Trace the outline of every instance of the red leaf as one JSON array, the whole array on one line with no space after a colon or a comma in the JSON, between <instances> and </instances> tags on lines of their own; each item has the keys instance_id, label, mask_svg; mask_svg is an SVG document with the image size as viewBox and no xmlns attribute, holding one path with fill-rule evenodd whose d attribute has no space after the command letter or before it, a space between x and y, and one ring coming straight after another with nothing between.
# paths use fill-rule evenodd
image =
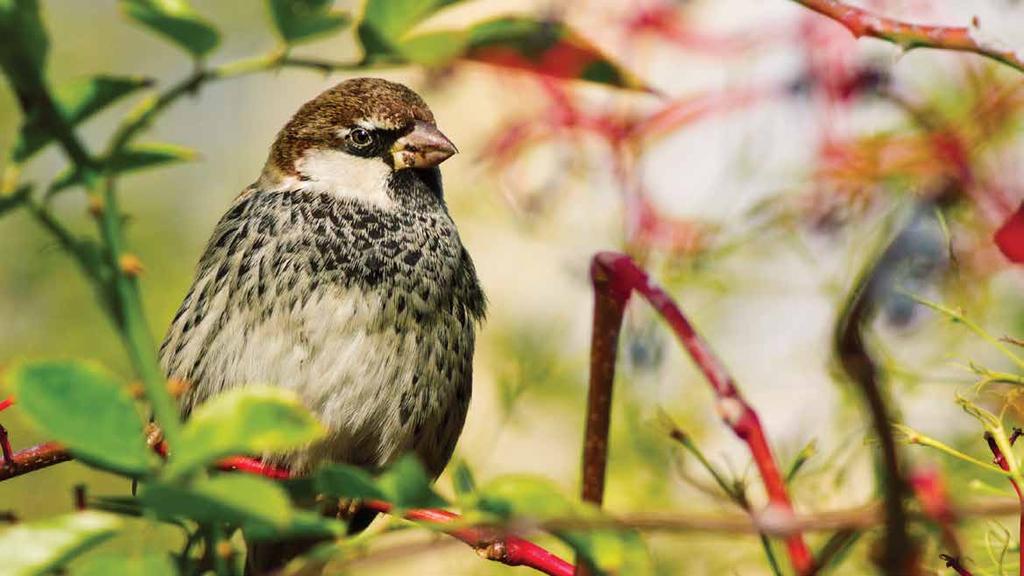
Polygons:
<instances>
[{"instance_id":1,"label":"red leaf","mask_svg":"<svg viewBox=\"0 0 1024 576\"><path fill-rule=\"evenodd\" d=\"M996 244L1005 256L1014 263L1024 263L1024 202L1020 207L996 232L994 236L994 240Z\"/></svg>"}]
</instances>

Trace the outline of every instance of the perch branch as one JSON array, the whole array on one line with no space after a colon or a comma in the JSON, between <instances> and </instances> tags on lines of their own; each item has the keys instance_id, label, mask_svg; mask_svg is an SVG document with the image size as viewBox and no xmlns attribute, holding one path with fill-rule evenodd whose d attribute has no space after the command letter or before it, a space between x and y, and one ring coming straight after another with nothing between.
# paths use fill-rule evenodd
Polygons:
<instances>
[{"instance_id":1,"label":"perch branch","mask_svg":"<svg viewBox=\"0 0 1024 576\"><path fill-rule=\"evenodd\" d=\"M846 28L857 38L867 36L889 42L907 50L918 48L930 48L973 53L1005 64L1024 73L1024 56L1013 51L986 43L977 38L977 30L967 27L951 27L915 24L879 15L869 10L851 5L835 0L792 0L805 7L819 13L837 22Z\"/></svg>"},{"instance_id":2,"label":"perch branch","mask_svg":"<svg viewBox=\"0 0 1024 576\"><path fill-rule=\"evenodd\" d=\"M757 414L746 402L724 367L673 300L659 287L651 283L647 274L627 255L602 251L594 257L590 271L596 291L603 292L604 297L624 307L630 293L634 291L644 298L663 317L707 380L716 396L718 414L737 436L747 444L764 485L771 506L784 517L792 517L793 511L787 490ZM811 569L813 564L810 552L801 534L797 531L786 535L786 543L791 564L798 573L805 573Z\"/></svg>"}]
</instances>

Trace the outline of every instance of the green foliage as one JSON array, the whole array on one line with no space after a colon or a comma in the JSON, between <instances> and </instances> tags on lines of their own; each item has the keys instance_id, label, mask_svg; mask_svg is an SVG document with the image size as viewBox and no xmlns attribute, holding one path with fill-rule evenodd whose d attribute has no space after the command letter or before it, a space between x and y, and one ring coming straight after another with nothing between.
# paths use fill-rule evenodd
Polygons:
<instances>
[{"instance_id":1,"label":"green foliage","mask_svg":"<svg viewBox=\"0 0 1024 576\"><path fill-rule=\"evenodd\" d=\"M152 85L150 80L140 77L99 75L93 77L85 78L57 87L54 93L56 105L66 122L73 127L80 124L122 98L140 89ZM14 160L22 163L52 141L54 137L39 114L34 114L26 118L13 152Z\"/></svg>"},{"instance_id":2,"label":"green foliage","mask_svg":"<svg viewBox=\"0 0 1024 576\"><path fill-rule=\"evenodd\" d=\"M268 0L268 6L277 32L285 43L291 45L309 41L337 31L350 24L351 18L348 13L332 10L334 0Z\"/></svg>"},{"instance_id":3,"label":"green foliage","mask_svg":"<svg viewBox=\"0 0 1024 576\"><path fill-rule=\"evenodd\" d=\"M281 528L288 526L294 516L291 504L284 489L274 482L260 477L236 474L227 474L208 479L199 480L186 487L170 483L154 482L144 487L141 497L145 505L160 516L166 518L187 518L202 523L226 522L241 526L251 525Z\"/></svg>"},{"instance_id":4,"label":"green foliage","mask_svg":"<svg viewBox=\"0 0 1024 576\"><path fill-rule=\"evenodd\" d=\"M421 508L445 506L446 502L431 488L431 480L427 475L417 457L409 454L402 457L377 479L377 485L383 493L388 501L398 508Z\"/></svg>"},{"instance_id":5,"label":"green foliage","mask_svg":"<svg viewBox=\"0 0 1024 576\"><path fill-rule=\"evenodd\" d=\"M155 457L146 445L143 435L143 423L131 397L123 384L97 365L78 361L41 361L21 364L12 369L8 377L12 391L18 399L20 408L40 430L65 445L79 458L102 468L136 476L146 475L155 465Z\"/></svg>"},{"instance_id":6,"label":"green foliage","mask_svg":"<svg viewBox=\"0 0 1024 576\"><path fill-rule=\"evenodd\" d=\"M0 216L14 209L19 207L30 197L31 191L31 186L27 185L23 185L6 194L0 192Z\"/></svg>"},{"instance_id":7,"label":"green foliage","mask_svg":"<svg viewBox=\"0 0 1024 576\"><path fill-rule=\"evenodd\" d=\"M194 160L198 155L194 150L174 144L164 143L144 143L133 145L119 152L112 158L101 160L101 164L107 173L120 174L137 171L169 164ZM79 170L68 169L54 180L49 189L47 194L55 194L71 187L85 184L83 175Z\"/></svg>"},{"instance_id":8,"label":"green foliage","mask_svg":"<svg viewBox=\"0 0 1024 576\"><path fill-rule=\"evenodd\" d=\"M352 466L340 464L330 464L320 469L316 475L315 483L316 491L329 496L357 499L373 499L384 500L387 496L377 485L372 475L364 470Z\"/></svg>"},{"instance_id":9,"label":"green foliage","mask_svg":"<svg viewBox=\"0 0 1024 576\"><path fill-rule=\"evenodd\" d=\"M122 9L128 16L153 30L196 57L205 56L219 44L219 34L216 28L196 13L186 0L121 0Z\"/></svg>"},{"instance_id":10,"label":"green foliage","mask_svg":"<svg viewBox=\"0 0 1024 576\"><path fill-rule=\"evenodd\" d=\"M3 560L3 572L10 576L31 576L47 573L59 567L69 560L114 535L121 526L121 520L115 515L92 511L86 511L13 526L0 533L0 556Z\"/></svg>"},{"instance_id":11,"label":"green foliage","mask_svg":"<svg viewBox=\"0 0 1024 576\"><path fill-rule=\"evenodd\" d=\"M319 439L324 432L322 427L301 404L295 394L282 388L251 386L228 391L212 399L195 410L183 431L182 445L173 450L167 468L168 475L184 475L229 455L279 453L303 447Z\"/></svg>"},{"instance_id":12,"label":"green foliage","mask_svg":"<svg viewBox=\"0 0 1024 576\"><path fill-rule=\"evenodd\" d=\"M94 555L85 560L74 572L75 576L176 576L178 571L168 554L156 553L150 553L136 556L132 555Z\"/></svg>"},{"instance_id":13,"label":"green foliage","mask_svg":"<svg viewBox=\"0 0 1024 576\"><path fill-rule=\"evenodd\" d=\"M603 516L599 510L588 505L569 499L548 481L534 477L518 476L508 476L497 479L482 487L477 494L467 500L467 506L473 506L480 511L508 522L513 522L518 518L527 518L533 521L577 519L581 521L600 520ZM626 529L617 530L603 528L583 530L559 529L554 531L555 535L572 547L593 567L602 573L639 575L653 574L654 568L644 542L637 532Z\"/></svg>"},{"instance_id":14,"label":"green foliage","mask_svg":"<svg viewBox=\"0 0 1024 576\"><path fill-rule=\"evenodd\" d=\"M451 64L459 59L474 60L498 66L523 69L554 77L585 80L628 89L647 89L642 83L561 22L546 21L520 16L499 18L475 24L463 30L446 30L415 34L416 25L439 10L461 0L367 0L357 32L364 50L364 61L369 64L413 63L433 67Z\"/></svg>"}]
</instances>

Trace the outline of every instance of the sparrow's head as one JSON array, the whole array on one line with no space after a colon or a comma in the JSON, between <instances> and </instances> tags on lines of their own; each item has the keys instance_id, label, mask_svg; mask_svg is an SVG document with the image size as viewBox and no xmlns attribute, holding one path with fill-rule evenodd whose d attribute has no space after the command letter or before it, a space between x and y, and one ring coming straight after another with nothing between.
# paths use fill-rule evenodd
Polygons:
<instances>
[{"instance_id":1,"label":"sparrow's head","mask_svg":"<svg viewBox=\"0 0 1024 576\"><path fill-rule=\"evenodd\" d=\"M421 97L403 85L376 78L359 78L344 81L304 104L279 133L270 153L261 181L268 186L306 185L344 196L375 203L389 203L388 188L397 173L405 171L435 171L436 166L457 152L455 145L435 127L433 115Z\"/></svg>"}]
</instances>

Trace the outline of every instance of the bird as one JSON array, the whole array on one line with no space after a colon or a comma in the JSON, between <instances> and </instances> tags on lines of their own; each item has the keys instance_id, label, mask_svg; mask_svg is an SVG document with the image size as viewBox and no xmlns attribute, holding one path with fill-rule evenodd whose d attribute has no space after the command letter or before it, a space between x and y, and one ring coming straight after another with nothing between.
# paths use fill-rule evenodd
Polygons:
<instances>
[{"instance_id":1,"label":"bird","mask_svg":"<svg viewBox=\"0 0 1024 576\"><path fill-rule=\"evenodd\" d=\"M215 227L196 268L193 281L160 346L160 362L166 376L189 384L179 403L183 418L212 397L240 386L266 384L291 389L327 430L324 440L286 454L263 454L263 459L301 476L325 462L343 463L378 472L406 454L414 454L434 480L449 462L465 421L472 392L472 364L477 330L486 316L486 300L472 259L460 238L445 201L439 165L458 151L438 128L430 108L416 92L401 84L374 77L343 80L302 105L276 136L260 176L235 199ZM270 558L262 568L249 561L250 573L268 572L288 558ZM372 514L357 521L368 525Z\"/></svg>"}]
</instances>

